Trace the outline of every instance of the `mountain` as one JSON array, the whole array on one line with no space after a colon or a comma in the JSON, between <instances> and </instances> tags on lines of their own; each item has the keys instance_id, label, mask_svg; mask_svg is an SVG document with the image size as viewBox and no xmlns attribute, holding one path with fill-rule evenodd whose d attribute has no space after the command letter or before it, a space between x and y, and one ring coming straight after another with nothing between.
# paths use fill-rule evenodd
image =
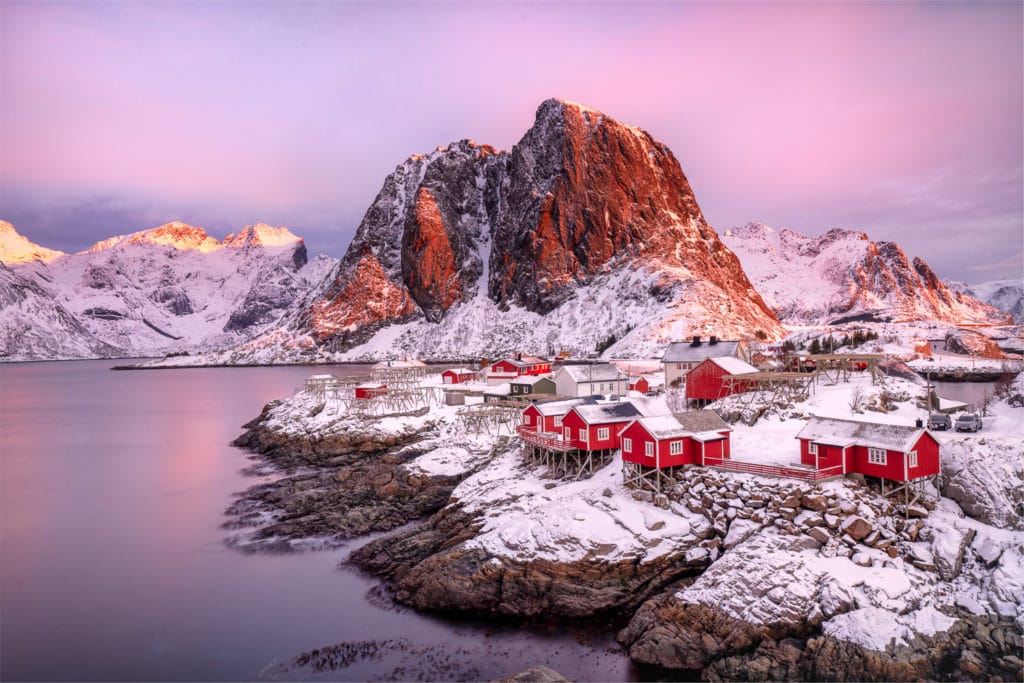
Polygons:
<instances>
[{"instance_id":1,"label":"mountain","mask_svg":"<svg viewBox=\"0 0 1024 683\"><path fill-rule=\"evenodd\" d=\"M64 255L64 252L57 251L36 245L18 233L11 223L0 220L0 262L8 265L38 261L48 263Z\"/></svg>"},{"instance_id":2,"label":"mountain","mask_svg":"<svg viewBox=\"0 0 1024 683\"><path fill-rule=\"evenodd\" d=\"M50 257L54 252L41 250L42 258L12 262L0 285L0 297L7 301L22 300L21 311L39 296L57 306L51 320L6 311L0 323L0 359L8 360L151 356L232 347L276 324L283 312L319 282L335 262L323 256L308 263L305 243L289 231L257 223L219 241L203 229L176 222L152 229L102 240L83 252ZM28 241L9 228L14 244Z\"/></svg>"},{"instance_id":3,"label":"mountain","mask_svg":"<svg viewBox=\"0 0 1024 683\"><path fill-rule=\"evenodd\" d=\"M1015 322L1019 324L1024 323L1024 281L1007 279L986 282L970 285L960 282L953 282L947 283L957 291L977 299L991 306L1012 316Z\"/></svg>"},{"instance_id":4,"label":"mountain","mask_svg":"<svg viewBox=\"0 0 1024 683\"><path fill-rule=\"evenodd\" d=\"M721 338L783 335L782 327L746 277L738 260L707 224L685 176L671 150L643 130L622 124L595 110L560 99L542 102L532 126L509 153L465 140L407 159L386 178L326 287L290 316L283 328L240 348L229 360L291 360L366 357L398 353L440 357L500 354L522 349L542 353L565 349L587 352L617 339L609 354L658 354L668 341L692 334L716 334Z\"/></svg>"},{"instance_id":5,"label":"mountain","mask_svg":"<svg viewBox=\"0 0 1024 683\"><path fill-rule=\"evenodd\" d=\"M750 278L780 319L790 324L835 324L858 321L934 320L943 322L992 324L1006 322L1006 314L948 286L918 257L911 261L895 242L872 242L865 233L842 229L833 229L818 237L808 237L788 229L776 231L758 222L726 231L723 240L737 255Z\"/></svg>"}]
</instances>

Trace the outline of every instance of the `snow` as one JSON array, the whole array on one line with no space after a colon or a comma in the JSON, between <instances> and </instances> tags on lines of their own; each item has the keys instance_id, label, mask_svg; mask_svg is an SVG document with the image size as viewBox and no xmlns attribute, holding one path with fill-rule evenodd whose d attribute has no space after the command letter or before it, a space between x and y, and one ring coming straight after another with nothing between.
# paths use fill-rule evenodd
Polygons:
<instances>
[{"instance_id":1,"label":"snow","mask_svg":"<svg viewBox=\"0 0 1024 683\"><path fill-rule=\"evenodd\" d=\"M839 615L824 624L824 632L839 639L858 643L868 649L884 652L891 646L905 645L917 635L931 635L949 630L956 620L940 612L930 605L904 615L898 614L876 607L867 607Z\"/></svg>"},{"instance_id":2,"label":"snow","mask_svg":"<svg viewBox=\"0 0 1024 683\"><path fill-rule=\"evenodd\" d=\"M730 356L724 357L714 357L710 360L728 373L734 375L752 373L758 372L757 368L738 358Z\"/></svg>"}]
</instances>

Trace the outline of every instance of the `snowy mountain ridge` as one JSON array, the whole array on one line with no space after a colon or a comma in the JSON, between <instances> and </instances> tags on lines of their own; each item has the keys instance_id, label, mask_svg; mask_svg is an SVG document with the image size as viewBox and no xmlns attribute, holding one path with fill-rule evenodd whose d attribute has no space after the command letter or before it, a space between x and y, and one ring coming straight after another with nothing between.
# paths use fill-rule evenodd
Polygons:
<instances>
[{"instance_id":1,"label":"snowy mountain ridge","mask_svg":"<svg viewBox=\"0 0 1024 683\"><path fill-rule=\"evenodd\" d=\"M324 256L308 262L304 241L287 230L257 223L219 241L203 229L177 222L100 241L86 251L49 258L48 250L39 258L8 263L0 283L0 296L10 304L0 311L0 360L22 360L152 356L232 347L275 324L286 308L307 293L336 262Z\"/></svg>"},{"instance_id":2,"label":"snowy mountain ridge","mask_svg":"<svg viewBox=\"0 0 1024 683\"><path fill-rule=\"evenodd\" d=\"M911 259L893 242L872 242L864 232L835 228L817 237L809 237L785 228L777 231L759 222L727 230L722 239L737 255L754 284L780 318L789 324L835 324L850 322L933 320L952 323L995 324L1006 322L1006 314L970 296L955 290L940 279L921 258Z\"/></svg>"},{"instance_id":3,"label":"snowy mountain ridge","mask_svg":"<svg viewBox=\"0 0 1024 683\"><path fill-rule=\"evenodd\" d=\"M977 299L1012 316L1016 323L1021 324L1024 320L1024 280L1003 279L973 284L969 284L961 282L948 282L949 286L959 292Z\"/></svg>"},{"instance_id":4,"label":"snowy mountain ridge","mask_svg":"<svg viewBox=\"0 0 1024 683\"><path fill-rule=\"evenodd\" d=\"M553 99L540 104L533 124L510 152L464 140L406 160L387 177L326 287L286 318L284 326L219 357L216 362L258 362L373 358L402 354L432 358L497 354L518 350L549 354L562 350L587 353L611 339L610 355L658 355L668 341L692 334L780 338L785 331L748 280L739 263L704 218L681 167L669 149L646 132L574 103Z\"/></svg>"}]
</instances>

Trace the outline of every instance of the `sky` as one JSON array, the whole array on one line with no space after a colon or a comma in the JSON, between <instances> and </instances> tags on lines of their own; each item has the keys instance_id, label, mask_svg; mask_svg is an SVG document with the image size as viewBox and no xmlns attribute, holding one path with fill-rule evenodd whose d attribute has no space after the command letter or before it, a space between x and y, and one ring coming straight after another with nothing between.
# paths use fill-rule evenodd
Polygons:
<instances>
[{"instance_id":1,"label":"sky","mask_svg":"<svg viewBox=\"0 0 1024 683\"><path fill-rule=\"evenodd\" d=\"M773 3L229 2L4 2L0 3L0 216L42 246L76 252L103 238L182 220L221 236L257 221L286 226L306 240L311 252L341 256L385 177L407 157L465 137L509 150L527 130L541 101L554 96L581 102L647 131L673 149L708 220L719 232L752 221L814 235L837 226L858 229L925 259L944 278L973 282L1024 275L1024 3Z\"/></svg>"}]
</instances>

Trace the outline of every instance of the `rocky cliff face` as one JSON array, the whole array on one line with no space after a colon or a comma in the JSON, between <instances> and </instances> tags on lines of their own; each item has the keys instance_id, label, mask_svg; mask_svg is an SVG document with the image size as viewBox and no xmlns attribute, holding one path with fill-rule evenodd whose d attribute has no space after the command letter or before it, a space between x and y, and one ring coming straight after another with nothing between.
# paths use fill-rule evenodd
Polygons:
<instances>
[{"instance_id":1,"label":"rocky cliff face","mask_svg":"<svg viewBox=\"0 0 1024 683\"><path fill-rule=\"evenodd\" d=\"M3 359L21 360L162 355L166 353L203 350L236 345L275 324L285 310L317 284L334 261L318 259L309 264L304 242L286 229L259 224L248 227L221 242L202 229L181 223L171 223L145 231L109 238L78 254L64 254L43 249L38 257L11 263L11 275L0 281L0 298L24 302L8 310L0 324L0 341L7 346ZM26 297L37 295L57 305L52 316L27 315ZM9 228L18 239L8 242L28 241Z\"/></svg>"},{"instance_id":2,"label":"rocky cliff face","mask_svg":"<svg viewBox=\"0 0 1024 683\"><path fill-rule=\"evenodd\" d=\"M957 291L981 301L1012 316L1017 324L1024 323L1024 281L1008 279L969 285L961 282L950 282L950 286Z\"/></svg>"},{"instance_id":3,"label":"rocky cliff face","mask_svg":"<svg viewBox=\"0 0 1024 683\"><path fill-rule=\"evenodd\" d=\"M544 352L563 347L587 352L610 334L621 338L616 352L654 352L669 339L691 333L749 336L759 330L776 337L782 328L744 274L739 262L707 224L672 151L642 130L629 127L585 106L550 99L539 106L534 124L510 153L465 140L407 160L389 176L362 221L329 286L289 321L290 346L300 347L306 337L319 349L368 355L398 351L434 355L501 352L519 347ZM398 324L406 327L376 336L382 328Z\"/></svg>"},{"instance_id":4,"label":"rocky cliff face","mask_svg":"<svg viewBox=\"0 0 1024 683\"><path fill-rule=\"evenodd\" d=\"M935 320L953 323L998 323L1006 321L1007 315L980 301L953 289L940 279L921 258L909 259L899 246L891 242L872 242L865 233L835 228L818 237L808 237L787 229L777 231L756 222L725 232L724 241L739 257L744 269L781 320L796 324L822 324L859 321Z\"/></svg>"}]
</instances>

